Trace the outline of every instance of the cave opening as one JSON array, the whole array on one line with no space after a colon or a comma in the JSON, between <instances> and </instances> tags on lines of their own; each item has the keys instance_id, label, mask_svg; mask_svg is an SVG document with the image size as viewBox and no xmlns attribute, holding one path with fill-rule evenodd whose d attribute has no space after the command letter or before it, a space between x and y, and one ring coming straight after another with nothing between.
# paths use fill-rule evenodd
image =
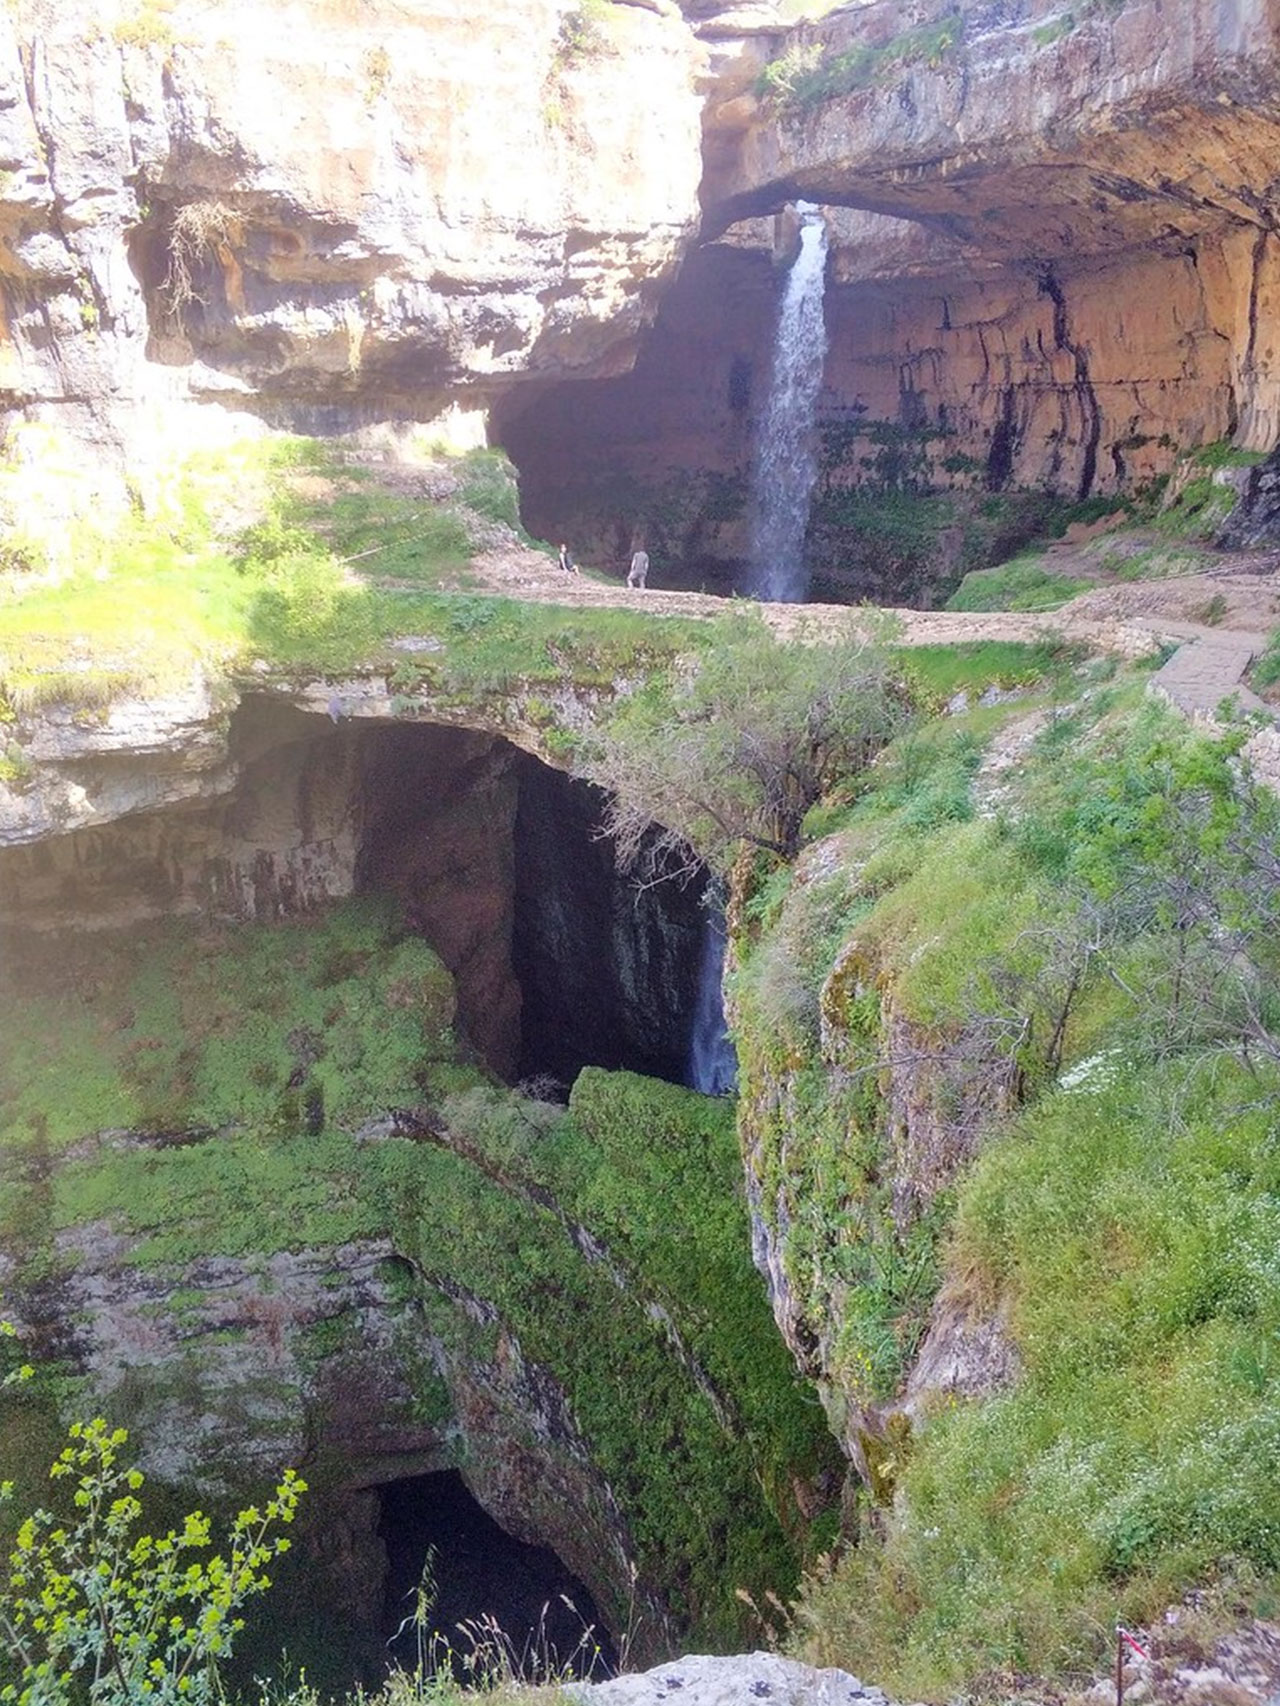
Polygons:
<instances>
[{"instance_id":1,"label":"cave opening","mask_svg":"<svg viewBox=\"0 0 1280 1706\"><path fill-rule=\"evenodd\" d=\"M539 1094L563 1095L584 1066L629 1070L691 1086L707 926L706 879L641 886L616 867L612 844L601 836L603 797L597 790L497 737L460 729L415 725L371 732L365 754L357 889L391 892L400 899L410 926L433 944L456 981L460 1028L484 1063L508 1082L536 1082Z\"/></svg>"},{"instance_id":2,"label":"cave opening","mask_svg":"<svg viewBox=\"0 0 1280 1706\"><path fill-rule=\"evenodd\" d=\"M617 869L612 844L600 834L604 797L593 787L521 753L516 761L520 782L515 828L513 959L523 998L519 1077L569 1085L585 1065L629 1070L688 1084L706 914L702 904L705 881L638 883Z\"/></svg>"},{"instance_id":3,"label":"cave opening","mask_svg":"<svg viewBox=\"0 0 1280 1706\"><path fill-rule=\"evenodd\" d=\"M459 1683L482 1683L486 1674L501 1669L528 1681L549 1676L597 1680L617 1673L617 1649L589 1591L549 1548L522 1541L502 1528L473 1497L458 1470L448 1470L390 1482L379 1487L379 1534L387 1555L383 1612L383 1634L392 1663L413 1672L421 1656L439 1671L448 1666ZM415 1607L423 1605L420 1628L415 1625Z\"/></svg>"}]
</instances>

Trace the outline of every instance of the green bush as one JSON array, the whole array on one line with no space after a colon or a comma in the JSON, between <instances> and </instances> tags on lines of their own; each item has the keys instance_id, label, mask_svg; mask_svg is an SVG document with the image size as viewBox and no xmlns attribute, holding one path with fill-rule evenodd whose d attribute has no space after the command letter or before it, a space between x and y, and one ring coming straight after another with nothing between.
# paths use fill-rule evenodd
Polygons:
<instances>
[{"instance_id":1,"label":"green bush","mask_svg":"<svg viewBox=\"0 0 1280 1706\"><path fill-rule=\"evenodd\" d=\"M609 795L604 820L625 867L642 859L655 872L689 869L704 861L723 873L744 846L792 859L799 849L806 815L838 781L860 774L911 714L909 694L883 648L858 637L791 646L777 640L759 618L742 617L717 624L696 673L676 667L626 699L596 729L580 755L581 772Z\"/></svg>"},{"instance_id":2,"label":"green bush","mask_svg":"<svg viewBox=\"0 0 1280 1706\"><path fill-rule=\"evenodd\" d=\"M487 519L503 523L515 530L519 529L519 489L514 469L504 453L498 450L473 450L462 461L461 501L471 510Z\"/></svg>"},{"instance_id":3,"label":"green bush","mask_svg":"<svg viewBox=\"0 0 1280 1706\"><path fill-rule=\"evenodd\" d=\"M211 1542L210 1523L198 1510L162 1536L139 1534L141 1473L119 1461L128 1434L98 1419L71 1427L69 1441L49 1473L71 1493L63 1514L37 1509L21 1523L0 1592L0 1625L8 1649L0 1658L0 1702L14 1706L76 1706L85 1698L105 1706L210 1706L223 1699L217 1672L243 1626L239 1608L270 1585L264 1567L288 1549L289 1541L271 1531L292 1522L306 1484L288 1470L265 1507L244 1509L233 1519L225 1554L206 1555Z\"/></svg>"}]
</instances>

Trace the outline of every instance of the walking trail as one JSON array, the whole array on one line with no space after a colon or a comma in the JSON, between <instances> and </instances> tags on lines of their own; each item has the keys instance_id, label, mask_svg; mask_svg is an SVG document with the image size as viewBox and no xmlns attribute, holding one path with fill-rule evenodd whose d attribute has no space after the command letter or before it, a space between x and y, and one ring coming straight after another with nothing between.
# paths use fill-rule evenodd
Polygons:
<instances>
[{"instance_id":1,"label":"walking trail","mask_svg":"<svg viewBox=\"0 0 1280 1706\"><path fill-rule=\"evenodd\" d=\"M1152 688L1188 717L1211 722L1224 699L1233 698L1241 710L1276 715L1244 682L1250 665L1266 646L1271 629L1280 624L1280 558L1275 554L1218 553L1205 571L1161 580L1124 582L1087 591L1055 611L967 613L838 605L757 603L691 592L629 589L619 581L565 573L541 553L513 544L485 550L471 565L483 591L575 608L628 608L659 616L713 619L739 609L752 609L778 634L816 639L871 630L888 620L895 643L911 646L996 641L1035 643L1051 637L1131 659L1176 647L1152 679Z\"/></svg>"}]
</instances>

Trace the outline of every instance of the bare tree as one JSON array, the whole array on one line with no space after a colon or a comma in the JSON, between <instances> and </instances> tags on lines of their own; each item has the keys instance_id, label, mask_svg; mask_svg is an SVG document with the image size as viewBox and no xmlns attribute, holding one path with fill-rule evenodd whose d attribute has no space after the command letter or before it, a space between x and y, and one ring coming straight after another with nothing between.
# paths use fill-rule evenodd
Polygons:
<instances>
[{"instance_id":1,"label":"bare tree","mask_svg":"<svg viewBox=\"0 0 1280 1706\"><path fill-rule=\"evenodd\" d=\"M758 617L742 617L717 625L709 651L617 704L578 763L579 772L608 793L604 829L615 842L621 866L647 876L687 874L702 861L723 875L744 843L792 860L800 848L805 815L837 784L857 777L911 716L909 694L881 645L858 637L788 644L778 640Z\"/></svg>"}]
</instances>

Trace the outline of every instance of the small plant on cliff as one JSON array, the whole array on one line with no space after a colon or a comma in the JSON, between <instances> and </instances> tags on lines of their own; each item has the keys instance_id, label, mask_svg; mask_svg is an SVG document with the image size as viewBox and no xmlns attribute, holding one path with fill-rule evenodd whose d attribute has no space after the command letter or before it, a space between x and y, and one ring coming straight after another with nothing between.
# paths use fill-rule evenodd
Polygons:
<instances>
[{"instance_id":1,"label":"small plant on cliff","mask_svg":"<svg viewBox=\"0 0 1280 1706\"><path fill-rule=\"evenodd\" d=\"M210 1541L210 1521L197 1510L162 1537L133 1532L143 1511L137 1496L144 1477L119 1459L128 1434L98 1419L71 1427L69 1441L49 1473L71 1489L70 1510L64 1517L40 1508L21 1523L0 1598L0 1625L7 1653L0 1663L0 1701L6 1706L58 1706L87 1697L102 1706L212 1702L222 1697L216 1669L244 1624L237 1614L241 1604L270 1585L263 1567L288 1548L289 1540L270 1531L292 1522L305 1483L287 1470L265 1508L249 1507L234 1518L227 1553L201 1558Z\"/></svg>"},{"instance_id":2,"label":"small plant on cliff","mask_svg":"<svg viewBox=\"0 0 1280 1706\"><path fill-rule=\"evenodd\" d=\"M617 846L620 864L652 877L690 873L700 860L725 873L744 844L791 860L799 850L805 816L835 784L862 771L910 717L909 695L882 648L862 638L811 644L781 643L755 618L726 622L695 672L679 666L623 702L597 734L581 768L586 776L609 793L604 827ZM654 823L666 826L655 840Z\"/></svg>"},{"instance_id":3,"label":"small plant on cliff","mask_svg":"<svg viewBox=\"0 0 1280 1706\"><path fill-rule=\"evenodd\" d=\"M838 55L828 57L820 43L816 51L798 44L789 47L780 59L765 67L758 82L758 92L782 110L799 110L882 83L898 72L921 64L933 70L942 65L963 38L964 20L957 10L902 33L878 47L861 43Z\"/></svg>"},{"instance_id":4,"label":"small plant on cliff","mask_svg":"<svg viewBox=\"0 0 1280 1706\"><path fill-rule=\"evenodd\" d=\"M798 87L806 85L817 72L825 53L825 44L816 41L810 42L798 41L789 45L781 56L765 66L759 77L759 92L778 105L785 105L797 96Z\"/></svg>"},{"instance_id":5,"label":"small plant on cliff","mask_svg":"<svg viewBox=\"0 0 1280 1706\"><path fill-rule=\"evenodd\" d=\"M161 287L170 312L175 317L193 301L203 300L196 289L194 279L201 264L238 239L241 229L241 219L237 212L219 200L202 200L181 206L173 212L168 241L168 271Z\"/></svg>"},{"instance_id":6,"label":"small plant on cliff","mask_svg":"<svg viewBox=\"0 0 1280 1706\"><path fill-rule=\"evenodd\" d=\"M613 13L611 0L579 0L564 15L561 21L556 50L556 60L559 68L566 69L577 61L600 57L612 51L611 28Z\"/></svg>"}]
</instances>

